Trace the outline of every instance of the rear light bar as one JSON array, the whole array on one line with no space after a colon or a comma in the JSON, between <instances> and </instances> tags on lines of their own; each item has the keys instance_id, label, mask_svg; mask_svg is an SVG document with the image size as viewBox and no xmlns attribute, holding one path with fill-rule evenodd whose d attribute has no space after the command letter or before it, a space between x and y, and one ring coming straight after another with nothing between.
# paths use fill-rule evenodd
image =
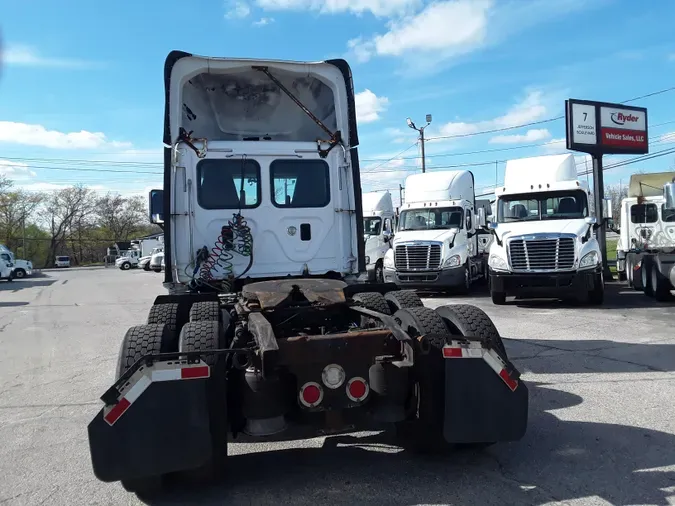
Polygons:
<instances>
[{"instance_id":1,"label":"rear light bar","mask_svg":"<svg viewBox=\"0 0 675 506\"><path fill-rule=\"evenodd\" d=\"M469 342L451 341L451 343L445 345L442 349L443 358L447 359L470 358L482 358L504 382L511 391L515 391L519 384L518 379L512 377L508 365L499 355L495 350L484 348L482 344L478 342Z\"/></svg>"},{"instance_id":2,"label":"rear light bar","mask_svg":"<svg viewBox=\"0 0 675 506\"><path fill-rule=\"evenodd\" d=\"M144 365L139 368L120 389L117 404L104 406L103 419L111 426L118 420L145 391L153 382L199 379L210 378L210 368L205 362L201 361L194 363L189 363L185 360L163 362L156 362L151 365Z\"/></svg>"}]
</instances>

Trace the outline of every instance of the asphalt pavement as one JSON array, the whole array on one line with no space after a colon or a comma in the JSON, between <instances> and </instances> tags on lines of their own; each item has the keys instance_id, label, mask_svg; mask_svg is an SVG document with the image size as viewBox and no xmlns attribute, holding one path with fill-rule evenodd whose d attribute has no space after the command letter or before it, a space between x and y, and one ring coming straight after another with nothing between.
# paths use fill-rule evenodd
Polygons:
<instances>
[{"instance_id":1,"label":"asphalt pavement","mask_svg":"<svg viewBox=\"0 0 675 506\"><path fill-rule=\"evenodd\" d=\"M424 301L432 307L448 303L478 304L492 317L506 341L507 351L530 387L530 419L527 435L519 442L496 445L484 451L461 451L428 459L397 447L387 434L363 434L278 443L230 444L229 475L223 484L207 488L180 487L151 504L294 504L395 505L448 504L481 505L571 504L675 504L675 303L658 303L620 285L609 284L606 305L600 308L573 307L550 301L513 301L505 306L494 306L483 292L471 297L430 297ZM102 406L98 398L112 383L119 345L127 327L144 322L155 295L162 293L160 274L149 272L98 268L44 272L41 277L0 284L0 505L144 504L140 498L124 491L120 484L98 483L91 470L86 433L86 425Z\"/></svg>"}]
</instances>

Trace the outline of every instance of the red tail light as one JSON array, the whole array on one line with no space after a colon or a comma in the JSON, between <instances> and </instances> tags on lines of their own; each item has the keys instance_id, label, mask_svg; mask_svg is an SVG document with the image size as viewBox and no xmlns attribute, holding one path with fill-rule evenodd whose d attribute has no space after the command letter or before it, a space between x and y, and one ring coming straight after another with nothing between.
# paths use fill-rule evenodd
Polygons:
<instances>
[{"instance_id":1,"label":"red tail light","mask_svg":"<svg viewBox=\"0 0 675 506\"><path fill-rule=\"evenodd\" d=\"M323 399L323 389L318 383L314 382L306 382L301 388L299 394L299 399L302 404L307 407L314 407L321 403Z\"/></svg>"},{"instance_id":2,"label":"red tail light","mask_svg":"<svg viewBox=\"0 0 675 506\"><path fill-rule=\"evenodd\" d=\"M364 378L358 377L353 377L347 384L346 391L347 395L352 401L359 402L365 399L368 395L369 391L369 387L367 383Z\"/></svg>"}]
</instances>

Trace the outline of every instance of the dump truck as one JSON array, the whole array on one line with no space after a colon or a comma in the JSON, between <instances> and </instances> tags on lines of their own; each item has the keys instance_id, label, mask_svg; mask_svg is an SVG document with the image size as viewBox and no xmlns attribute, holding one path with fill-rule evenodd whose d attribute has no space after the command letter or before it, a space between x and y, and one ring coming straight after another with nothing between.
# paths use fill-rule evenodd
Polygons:
<instances>
[{"instance_id":1,"label":"dump truck","mask_svg":"<svg viewBox=\"0 0 675 506\"><path fill-rule=\"evenodd\" d=\"M150 220L164 228L164 293L156 297L145 323L127 329L121 344L114 383L101 397L103 406L87 428L94 476L105 482L120 481L127 490L146 494L159 491L167 476L186 473L216 480L225 474L228 442L241 440L266 441L295 439L371 430L395 430L403 442L423 450L459 444L482 445L521 439L526 430L529 392L507 354L502 340L489 316L469 304L426 308L416 294L388 283L367 283L354 92L350 67L341 59L313 63L201 57L176 50L165 61L164 188L150 191Z\"/></svg>"}]
</instances>

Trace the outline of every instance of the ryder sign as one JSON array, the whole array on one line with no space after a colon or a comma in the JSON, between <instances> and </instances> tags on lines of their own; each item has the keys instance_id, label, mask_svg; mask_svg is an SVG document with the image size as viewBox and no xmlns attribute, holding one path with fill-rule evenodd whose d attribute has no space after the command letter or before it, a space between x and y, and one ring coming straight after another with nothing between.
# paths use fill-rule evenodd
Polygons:
<instances>
[{"instance_id":1,"label":"ryder sign","mask_svg":"<svg viewBox=\"0 0 675 506\"><path fill-rule=\"evenodd\" d=\"M647 109L618 104L568 99L566 103L567 149L598 155L605 154L641 154L648 153Z\"/></svg>"}]
</instances>

